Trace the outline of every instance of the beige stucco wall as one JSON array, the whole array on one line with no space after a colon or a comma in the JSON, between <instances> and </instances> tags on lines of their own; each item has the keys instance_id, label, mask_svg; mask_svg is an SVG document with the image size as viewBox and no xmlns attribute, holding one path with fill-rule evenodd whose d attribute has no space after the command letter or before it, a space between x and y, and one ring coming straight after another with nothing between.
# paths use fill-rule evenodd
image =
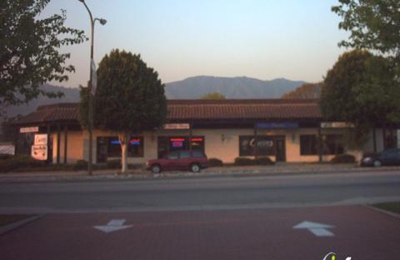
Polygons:
<instances>
[{"instance_id":1,"label":"beige stucco wall","mask_svg":"<svg viewBox=\"0 0 400 260\"><path fill-rule=\"evenodd\" d=\"M239 157L239 136L245 136L254 135L254 129L192 129L192 136L205 136L205 152L209 158L217 158L226 163L232 163L236 157ZM313 128L308 129L303 128L299 129L277 130L257 130L259 136L263 135L274 136L285 136L286 162L319 162L319 155L305 156L300 156L300 135L318 135L318 129ZM190 130L160 130L135 135L144 137L144 157L140 158L129 158L127 163L136 164L143 164L149 159L157 158L157 153L158 149L157 145L158 137L163 136L190 136ZM68 163L74 163L78 160L88 160L88 135L87 131L68 131ZM116 136L116 133L95 130L93 133L93 162L96 163L97 152L96 148L97 144L97 137ZM62 132L60 142L60 162L63 163L64 157L64 134ZM344 129L322 129L322 134L342 134ZM57 135L53 134L53 161L56 162L57 154ZM358 160L361 156L361 152L355 151L347 151L355 156ZM328 161L335 156L323 156L323 161ZM370 141L367 145L371 146ZM276 160L273 156L271 159ZM382 143L380 139L379 144Z\"/></svg>"},{"instance_id":2,"label":"beige stucco wall","mask_svg":"<svg viewBox=\"0 0 400 260\"><path fill-rule=\"evenodd\" d=\"M83 141L84 143L83 135L82 131L69 131L67 139L67 164L74 164L79 160L83 159L84 150ZM61 132L60 139L60 163L64 163L65 147L65 136L64 132ZM52 134L53 142L53 153L52 155L53 159L53 163L57 163L57 148L58 144L57 139L57 134Z\"/></svg>"}]
</instances>

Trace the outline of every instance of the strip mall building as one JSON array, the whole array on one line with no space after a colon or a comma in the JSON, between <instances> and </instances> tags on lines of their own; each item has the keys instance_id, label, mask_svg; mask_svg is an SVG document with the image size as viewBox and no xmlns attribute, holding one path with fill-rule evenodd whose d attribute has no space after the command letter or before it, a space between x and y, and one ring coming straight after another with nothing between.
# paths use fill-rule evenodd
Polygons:
<instances>
[{"instance_id":1,"label":"strip mall building","mask_svg":"<svg viewBox=\"0 0 400 260\"><path fill-rule=\"evenodd\" d=\"M172 100L168 101L168 121L163 128L136 134L131 137L129 148L129 163L143 164L146 160L159 157L170 151L185 149L201 149L211 158L217 158L226 163L231 163L238 157L262 157L267 156L276 161L287 162L311 162L328 161L336 155L345 153L355 155L358 160L363 152L349 150L344 141L344 136L347 124L335 122L325 122L322 117L317 100ZM48 136L48 154L53 163L74 163L80 160L88 160L88 132L82 128L78 120L79 112L79 104L58 104L40 107L34 112L22 118L14 125L18 127L20 133L17 142L17 153L31 153L31 147L34 143L35 135L44 134ZM121 157L119 142L116 133L94 130L93 135L93 163L104 163L108 160ZM366 151L383 150L389 134L378 128L362 150Z\"/></svg>"}]
</instances>

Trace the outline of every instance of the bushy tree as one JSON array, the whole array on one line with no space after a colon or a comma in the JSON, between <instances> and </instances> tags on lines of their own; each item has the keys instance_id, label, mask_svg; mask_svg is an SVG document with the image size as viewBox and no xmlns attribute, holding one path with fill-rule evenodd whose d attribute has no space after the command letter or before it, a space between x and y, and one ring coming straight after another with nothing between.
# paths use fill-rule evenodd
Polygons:
<instances>
[{"instance_id":1,"label":"bushy tree","mask_svg":"<svg viewBox=\"0 0 400 260\"><path fill-rule=\"evenodd\" d=\"M40 19L37 17L51 0L1 0L0 6L0 109L4 109L7 105L14 105L26 103L42 94L51 97L56 97L62 94L58 93L47 92L40 89L41 85L49 81L57 81L62 82L68 80L66 73L74 71L73 65L66 65L66 61L70 57L70 53L61 53L59 49L61 46L81 43L87 39L81 31L63 26L66 19L66 12L62 10L60 14L56 14L48 18Z\"/></svg>"},{"instance_id":2,"label":"bushy tree","mask_svg":"<svg viewBox=\"0 0 400 260\"><path fill-rule=\"evenodd\" d=\"M105 56L100 63L97 73L98 77L98 81L96 93L94 99L94 125L98 128L117 133L121 143L122 159L122 171L124 174L127 170L127 149L131 135L135 133L139 133L146 130L152 130L163 125L167 115L167 103L164 91L164 86L158 76L158 73L151 68L141 59L140 55L134 55L126 51L113 50L110 54Z\"/></svg>"},{"instance_id":3,"label":"bushy tree","mask_svg":"<svg viewBox=\"0 0 400 260\"><path fill-rule=\"evenodd\" d=\"M293 90L286 93L282 96L282 99L319 99L321 94L322 83L306 83Z\"/></svg>"},{"instance_id":4,"label":"bushy tree","mask_svg":"<svg viewBox=\"0 0 400 260\"><path fill-rule=\"evenodd\" d=\"M209 100L219 100L226 99L225 95L222 94L218 92L212 92L210 93L204 94L204 95L200 97L200 99Z\"/></svg>"},{"instance_id":5,"label":"bushy tree","mask_svg":"<svg viewBox=\"0 0 400 260\"><path fill-rule=\"evenodd\" d=\"M367 51L355 50L341 55L331 70L329 70L323 84L320 102L321 112L327 120L352 122L355 126L351 140L353 145L360 146L365 139L369 129L379 123L394 122L398 119L399 105L396 101L399 97L394 78L394 70L390 63L385 58L373 55Z\"/></svg>"},{"instance_id":6,"label":"bushy tree","mask_svg":"<svg viewBox=\"0 0 400 260\"><path fill-rule=\"evenodd\" d=\"M342 41L339 45L347 47L367 49L373 51L378 51L388 57L389 55L396 64L397 68L397 76L400 76L400 71L399 67L400 61L400 1L396 0L339 0L339 5L332 7L332 11L342 17L342 22L339 23L339 28L350 32L350 36L349 40Z\"/></svg>"}]
</instances>

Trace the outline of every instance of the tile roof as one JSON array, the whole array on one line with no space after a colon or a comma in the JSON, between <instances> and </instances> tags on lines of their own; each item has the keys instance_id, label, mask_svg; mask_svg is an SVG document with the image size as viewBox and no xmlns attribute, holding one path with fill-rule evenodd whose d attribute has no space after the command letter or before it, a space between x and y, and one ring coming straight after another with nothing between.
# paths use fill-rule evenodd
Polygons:
<instances>
[{"instance_id":1,"label":"tile roof","mask_svg":"<svg viewBox=\"0 0 400 260\"><path fill-rule=\"evenodd\" d=\"M168 102L169 114L168 118L171 120L192 119L215 119L278 119L318 119L322 118L319 106L318 101L314 100L172 100Z\"/></svg>"},{"instance_id":2,"label":"tile roof","mask_svg":"<svg viewBox=\"0 0 400 260\"><path fill-rule=\"evenodd\" d=\"M168 100L168 120L173 121L190 120L188 119L199 120L245 119L274 120L297 120L318 119L322 118L317 100L302 100L280 99L248 100L229 100ZM16 124L20 125L25 124L73 121L78 124L79 108L79 104L75 103L65 103L38 107L36 111L20 119Z\"/></svg>"},{"instance_id":3,"label":"tile roof","mask_svg":"<svg viewBox=\"0 0 400 260\"><path fill-rule=\"evenodd\" d=\"M36 111L29 114L23 117L14 124L26 124L39 123L58 122L73 121L77 122L79 118L79 103L62 103L60 104L48 105L44 106L40 106Z\"/></svg>"}]
</instances>

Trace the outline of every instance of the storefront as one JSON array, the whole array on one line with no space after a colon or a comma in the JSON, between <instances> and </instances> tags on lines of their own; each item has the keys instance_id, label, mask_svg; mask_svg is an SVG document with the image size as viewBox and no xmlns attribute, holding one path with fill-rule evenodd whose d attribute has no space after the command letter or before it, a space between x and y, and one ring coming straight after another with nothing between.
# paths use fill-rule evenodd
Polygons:
<instances>
[{"instance_id":1,"label":"storefront","mask_svg":"<svg viewBox=\"0 0 400 260\"><path fill-rule=\"evenodd\" d=\"M159 128L132 135L129 142L128 151L129 163L138 164L144 164L148 159L159 158L170 151L189 150L200 150L206 153L209 158L217 158L226 163L231 163L238 157L270 157L273 161L284 162L309 162L328 161L336 155L347 153L351 153L359 157L361 151L350 151L346 145L344 139L345 132L350 126L344 124L326 123L322 119L317 101L313 100L170 100L168 104L168 123ZM55 163L74 163L79 160L88 160L88 132L80 127L78 117L78 104L57 104L57 105L41 107L35 112L23 118L15 124L18 129L26 127L39 126L39 133L47 133L49 138L49 158ZM94 130L93 135L93 163L102 163L121 157L120 144L117 135L106 131ZM19 152L28 152L31 148L35 133L20 133L19 142L25 143L24 148L18 148ZM379 138L374 141L379 150L382 146L383 141ZM366 150L371 151L372 141L368 141Z\"/></svg>"}]
</instances>

